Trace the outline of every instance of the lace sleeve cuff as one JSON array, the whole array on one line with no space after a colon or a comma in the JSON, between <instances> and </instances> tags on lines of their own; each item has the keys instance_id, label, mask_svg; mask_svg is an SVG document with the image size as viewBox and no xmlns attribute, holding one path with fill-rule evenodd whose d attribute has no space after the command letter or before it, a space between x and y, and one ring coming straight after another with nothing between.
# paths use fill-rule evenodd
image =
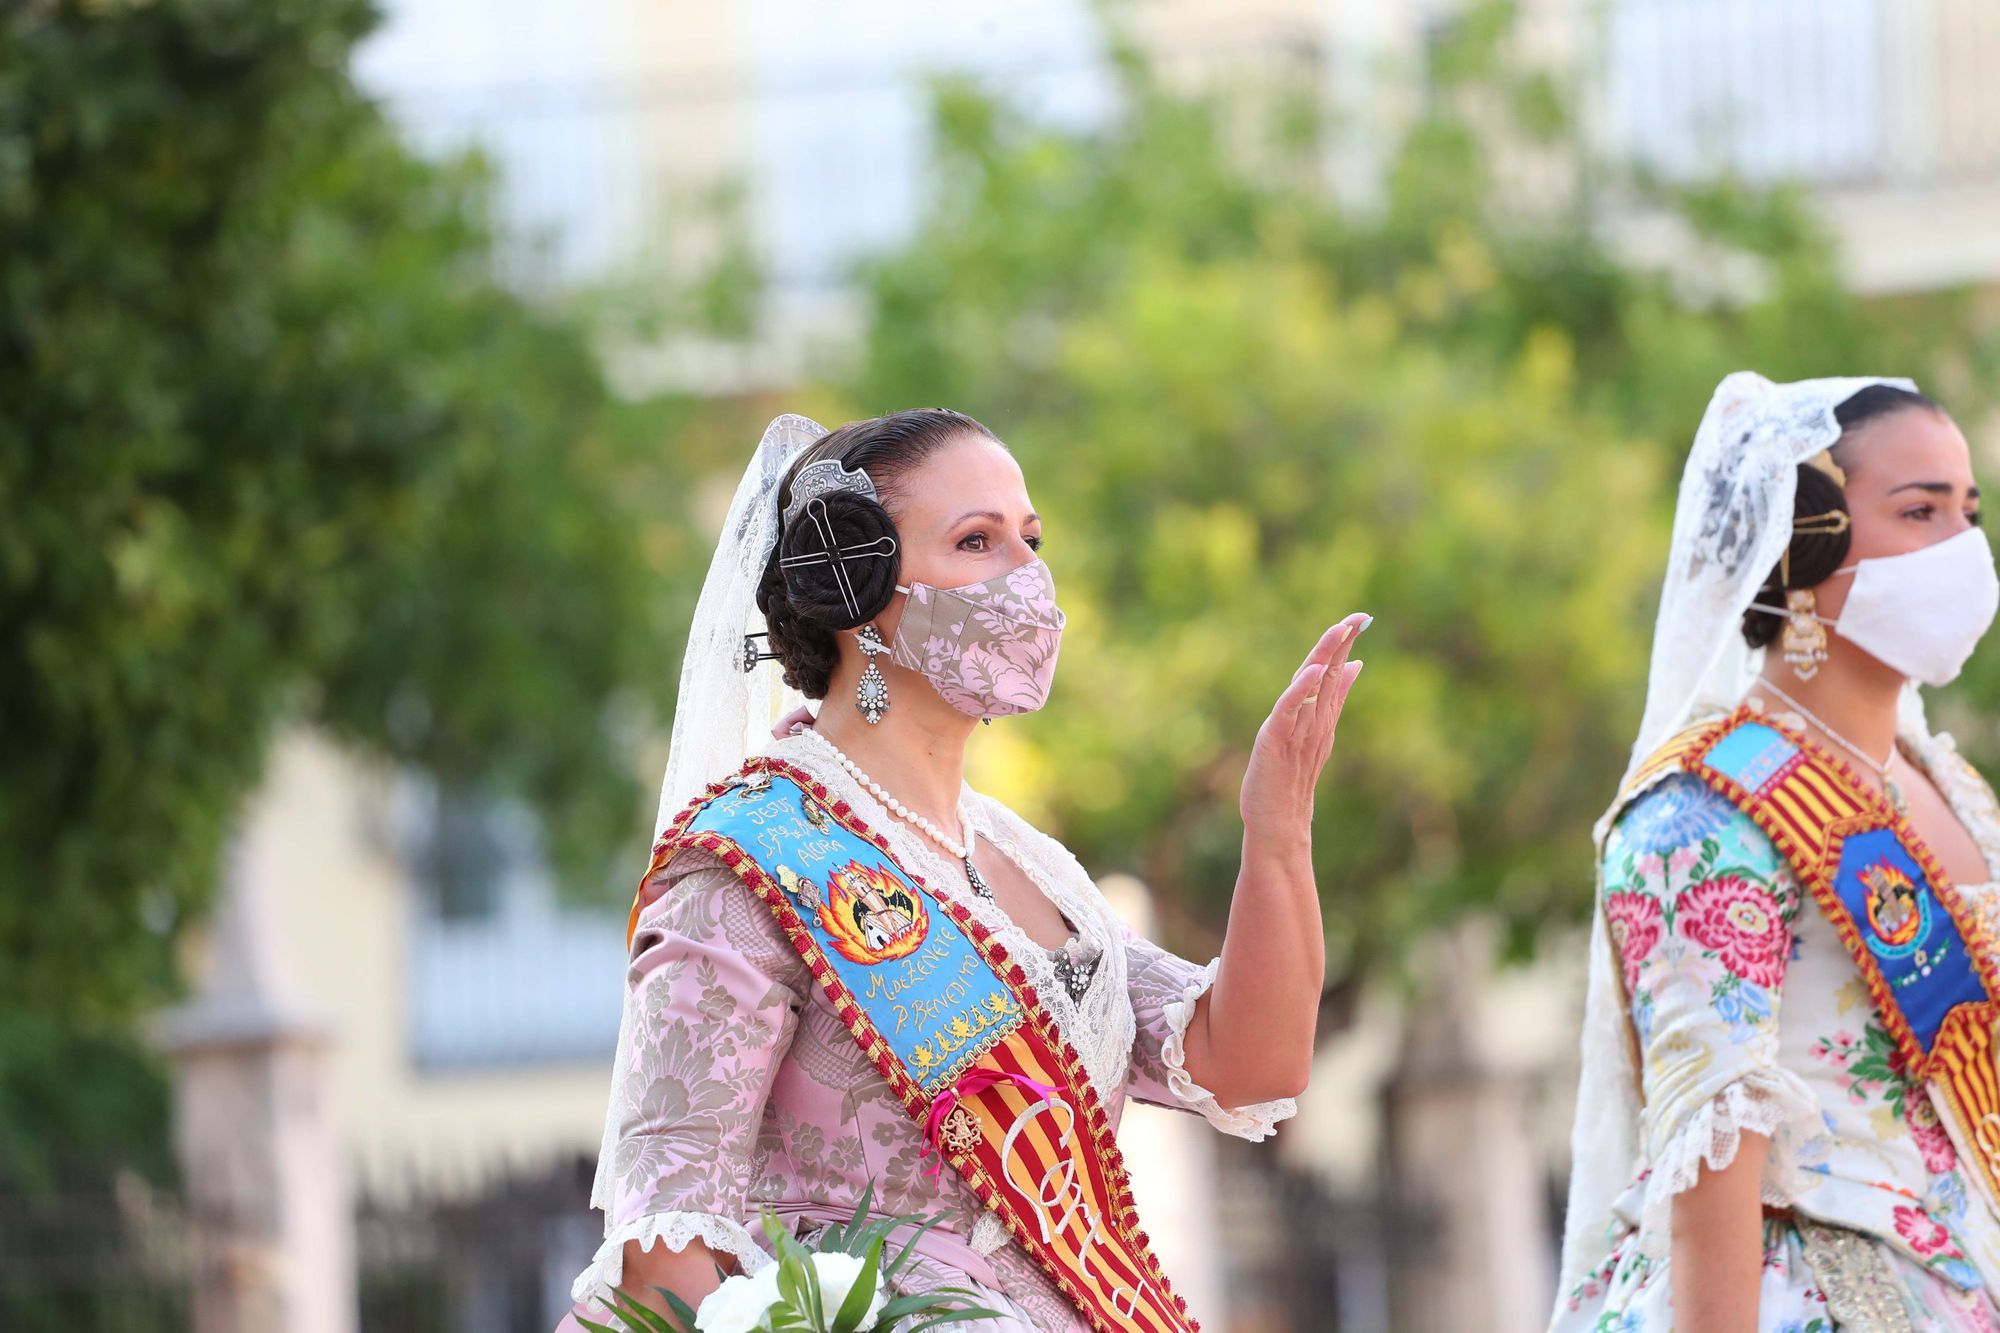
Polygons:
<instances>
[{"instance_id":1,"label":"lace sleeve cuff","mask_svg":"<svg viewBox=\"0 0 2000 1333\"><path fill-rule=\"evenodd\" d=\"M1213 960L1185 989L1180 999L1167 1002L1161 1010L1167 1028L1160 1050L1169 1090L1190 1110L1200 1114L1221 1131L1255 1142L1270 1137L1278 1123L1297 1114L1296 1100L1284 1098L1227 1109L1220 1106L1212 1093L1194 1081L1186 1069L1185 1035L1192 1021L1197 1002L1213 987L1220 967L1220 958Z\"/></svg>"},{"instance_id":2,"label":"lace sleeve cuff","mask_svg":"<svg viewBox=\"0 0 2000 1333\"><path fill-rule=\"evenodd\" d=\"M643 1215L609 1232L589 1267L572 1283L572 1300L610 1309L612 1294L623 1281L623 1253L626 1242L637 1240L648 1250L657 1241L663 1241L669 1251L680 1252L693 1240L700 1240L718 1255L735 1256L744 1273L754 1273L773 1261L741 1223L718 1215L690 1212L668 1212Z\"/></svg>"},{"instance_id":3,"label":"lace sleeve cuff","mask_svg":"<svg viewBox=\"0 0 2000 1333\"><path fill-rule=\"evenodd\" d=\"M1718 1172L1734 1162L1743 1133L1767 1135L1770 1146L1760 1189L1763 1204L1788 1208L1814 1181L1807 1168L1824 1159L1826 1144L1822 1115L1810 1090L1796 1074L1780 1067L1754 1069L1725 1087L1687 1117L1650 1156L1640 1222L1641 1248L1650 1254L1664 1253L1671 1230L1672 1197L1696 1185L1702 1166Z\"/></svg>"}]
</instances>

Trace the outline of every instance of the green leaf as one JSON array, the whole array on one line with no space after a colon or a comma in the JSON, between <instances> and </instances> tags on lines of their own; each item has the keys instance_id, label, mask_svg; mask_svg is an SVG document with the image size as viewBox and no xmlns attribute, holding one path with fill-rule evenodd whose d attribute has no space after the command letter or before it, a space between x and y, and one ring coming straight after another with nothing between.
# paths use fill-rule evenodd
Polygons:
<instances>
[{"instance_id":1,"label":"green leaf","mask_svg":"<svg viewBox=\"0 0 2000 1333\"><path fill-rule=\"evenodd\" d=\"M880 1274L883 1240L879 1238L868 1248L862 1268L848 1294L834 1317L832 1333L853 1333L872 1303Z\"/></svg>"},{"instance_id":2,"label":"green leaf","mask_svg":"<svg viewBox=\"0 0 2000 1333\"><path fill-rule=\"evenodd\" d=\"M668 1304L672 1313L683 1325L683 1333L693 1333L697 1318L697 1311L674 1292L664 1287L655 1286L654 1290L659 1293ZM723 1280L727 1281L730 1275L724 1275Z\"/></svg>"},{"instance_id":3,"label":"green leaf","mask_svg":"<svg viewBox=\"0 0 2000 1333\"><path fill-rule=\"evenodd\" d=\"M790 1255L780 1259L776 1284L781 1297L796 1310L806 1310L806 1297L805 1290L808 1279L806 1271Z\"/></svg>"},{"instance_id":4,"label":"green leaf","mask_svg":"<svg viewBox=\"0 0 2000 1333\"><path fill-rule=\"evenodd\" d=\"M791 1306L805 1317L814 1329L822 1329L824 1322L818 1280L808 1251L787 1236L788 1245L780 1263L778 1283L781 1294Z\"/></svg>"},{"instance_id":5,"label":"green leaf","mask_svg":"<svg viewBox=\"0 0 2000 1333\"><path fill-rule=\"evenodd\" d=\"M854 1209L845 1232L837 1225L830 1227L820 1247L857 1255L865 1251L865 1243L858 1243L859 1233L872 1208L874 1196L874 1180L872 1175L864 1186L864 1190Z\"/></svg>"},{"instance_id":6,"label":"green leaf","mask_svg":"<svg viewBox=\"0 0 2000 1333\"><path fill-rule=\"evenodd\" d=\"M984 1319L1003 1318L1001 1312L982 1307L976 1307L940 1315L917 1324L905 1331L908 1333L919 1333L923 1330L951 1324L973 1322Z\"/></svg>"},{"instance_id":7,"label":"green leaf","mask_svg":"<svg viewBox=\"0 0 2000 1333\"><path fill-rule=\"evenodd\" d=\"M620 1291L613 1291L613 1307L625 1322L638 1333L684 1333L663 1315L645 1306L627 1293Z\"/></svg>"},{"instance_id":8,"label":"green leaf","mask_svg":"<svg viewBox=\"0 0 2000 1333\"><path fill-rule=\"evenodd\" d=\"M916 1251L916 1243L922 1236L945 1220L946 1215L941 1212L922 1220L915 1231L908 1239L901 1250L890 1260L885 1270L885 1278L893 1278ZM917 1220L917 1215L896 1219L898 1224Z\"/></svg>"},{"instance_id":9,"label":"green leaf","mask_svg":"<svg viewBox=\"0 0 2000 1333\"><path fill-rule=\"evenodd\" d=\"M943 1308L952 1300L978 1301L984 1294L968 1288L949 1286L936 1288L920 1293L894 1298L887 1303L878 1319L885 1324L913 1314L921 1314Z\"/></svg>"}]
</instances>

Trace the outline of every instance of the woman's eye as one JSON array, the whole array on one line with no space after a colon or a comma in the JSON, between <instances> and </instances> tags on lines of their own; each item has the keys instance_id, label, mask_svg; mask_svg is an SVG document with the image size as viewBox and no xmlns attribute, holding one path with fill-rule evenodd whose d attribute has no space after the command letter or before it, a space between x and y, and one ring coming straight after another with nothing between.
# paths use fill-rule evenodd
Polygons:
<instances>
[{"instance_id":1,"label":"woman's eye","mask_svg":"<svg viewBox=\"0 0 2000 1333\"><path fill-rule=\"evenodd\" d=\"M1975 526L1979 526L1983 525L1983 511L1974 510L1967 513L1966 517L1969 523Z\"/></svg>"},{"instance_id":2,"label":"woman's eye","mask_svg":"<svg viewBox=\"0 0 2000 1333\"><path fill-rule=\"evenodd\" d=\"M1920 521L1927 521L1935 516L1936 511L1935 506L1926 504L1913 507L1905 512L1904 517Z\"/></svg>"},{"instance_id":3,"label":"woman's eye","mask_svg":"<svg viewBox=\"0 0 2000 1333\"><path fill-rule=\"evenodd\" d=\"M1031 550L1039 553L1043 547L1043 538L1039 536L1032 536L1025 539L1028 546Z\"/></svg>"},{"instance_id":4,"label":"woman's eye","mask_svg":"<svg viewBox=\"0 0 2000 1333\"><path fill-rule=\"evenodd\" d=\"M963 538L959 544L961 548L976 551L985 550L986 536L982 533L972 533Z\"/></svg>"}]
</instances>

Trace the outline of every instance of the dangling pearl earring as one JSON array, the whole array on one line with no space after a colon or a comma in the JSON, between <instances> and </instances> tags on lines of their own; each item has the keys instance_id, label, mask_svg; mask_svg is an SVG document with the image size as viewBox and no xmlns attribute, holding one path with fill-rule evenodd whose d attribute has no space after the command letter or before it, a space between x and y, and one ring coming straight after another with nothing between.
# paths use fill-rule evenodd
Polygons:
<instances>
[{"instance_id":1,"label":"dangling pearl earring","mask_svg":"<svg viewBox=\"0 0 2000 1333\"><path fill-rule=\"evenodd\" d=\"M890 705L886 678L880 671L875 658L890 651L883 642L875 625L871 622L856 633L857 645L869 660L857 687L857 708L871 726L878 724Z\"/></svg>"},{"instance_id":2,"label":"dangling pearl earring","mask_svg":"<svg viewBox=\"0 0 2000 1333\"><path fill-rule=\"evenodd\" d=\"M1818 618L1816 610L1816 593L1811 589L1792 589L1786 593L1787 619L1781 638L1781 649L1783 657L1799 680L1811 680L1828 656L1828 638L1825 626Z\"/></svg>"}]
</instances>

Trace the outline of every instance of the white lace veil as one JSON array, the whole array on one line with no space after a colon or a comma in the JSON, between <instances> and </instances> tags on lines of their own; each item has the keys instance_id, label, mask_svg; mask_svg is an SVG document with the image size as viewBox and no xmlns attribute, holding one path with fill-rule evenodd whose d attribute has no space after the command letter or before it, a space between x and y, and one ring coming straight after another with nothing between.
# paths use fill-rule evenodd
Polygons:
<instances>
[{"instance_id":1,"label":"white lace veil","mask_svg":"<svg viewBox=\"0 0 2000 1333\"><path fill-rule=\"evenodd\" d=\"M1841 435L1834 408L1857 391L1874 383L1914 390L1908 379L1866 377L1818 379L1778 385L1753 372L1737 372L1721 381L1702 420L1681 481L1652 651L1646 708L1625 778L1666 741L1697 718L1735 708L1761 665L1761 652L1750 650L1740 634L1743 614L1790 541L1797 465L1833 444ZM1603 1259L1613 1203L1636 1171L1640 1102L1618 971L1604 914L1594 909L1570 1191L1563 1247L1559 1301ZM1929 737L1914 686L1903 695L1902 731ZM1600 854L1616 807L1614 803L1593 830Z\"/></svg>"},{"instance_id":2,"label":"white lace veil","mask_svg":"<svg viewBox=\"0 0 2000 1333\"><path fill-rule=\"evenodd\" d=\"M777 417L767 428L735 494L695 610L685 655L654 837L658 837L689 800L764 748L778 719L806 700L784 686L777 664L763 661L748 673L742 669L743 636L765 630L753 597L779 533L778 491L794 460L828 431L804 416L788 414Z\"/></svg>"},{"instance_id":3,"label":"white lace veil","mask_svg":"<svg viewBox=\"0 0 2000 1333\"><path fill-rule=\"evenodd\" d=\"M696 608L683 661L669 751L654 834L655 840L689 800L764 749L778 720L806 700L785 685L775 662L760 662L748 673L743 668L743 636L765 630L753 597L779 533L778 490L798 456L828 432L806 417L786 414L775 419L766 430L732 500ZM631 1107L626 1088L634 1011L628 1002L621 1018L605 1130L591 1196L591 1206L606 1210L611 1202L616 1144Z\"/></svg>"}]
</instances>

